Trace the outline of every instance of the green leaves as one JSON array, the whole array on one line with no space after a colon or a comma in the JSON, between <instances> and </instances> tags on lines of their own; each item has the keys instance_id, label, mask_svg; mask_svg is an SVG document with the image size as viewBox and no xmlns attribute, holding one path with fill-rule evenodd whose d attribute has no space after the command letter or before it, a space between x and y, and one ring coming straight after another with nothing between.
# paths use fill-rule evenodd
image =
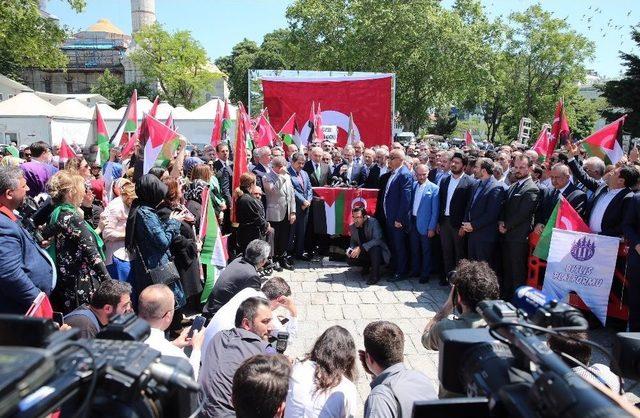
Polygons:
<instances>
[{"instance_id":1,"label":"green leaves","mask_svg":"<svg viewBox=\"0 0 640 418\"><path fill-rule=\"evenodd\" d=\"M190 109L197 107L204 99L203 94L205 90L211 88L216 80L223 77L222 73L216 72L209 64L205 50L191 35L190 31L178 31L174 33L168 33L159 23L146 27L135 34L135 41L140 47L131 54L131 58L142 71L147 80L157 80L168 101L173 105L181 104Z\"/></svg>"}]
</instances>

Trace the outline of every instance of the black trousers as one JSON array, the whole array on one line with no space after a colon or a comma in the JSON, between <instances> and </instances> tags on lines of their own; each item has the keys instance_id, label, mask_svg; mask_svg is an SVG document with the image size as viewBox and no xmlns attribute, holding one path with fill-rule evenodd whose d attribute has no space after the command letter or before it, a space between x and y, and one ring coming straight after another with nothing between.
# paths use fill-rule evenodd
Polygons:
<instances>
[{"instance_id":1,"label":"black trousers","mask_svg":"<svg viewBox=\"0 0 640 418\"><path fill-rule=\"evenodd\" d=\"M361 266L365 269L370 269L371 271L372 278L376 280L380 278L380 269L383 262L382 251L379 246L373 246L367 251L362 248L362 250L357 258L347 258L348 265L353 266Z\"/></svg>"},{"instance_id":2,"label":"black trousers","mask_svg":"<svg viewBox=\"0 0 640 418\"><path fill-rule=\"evenodd\" d=\"M482 240L482 232L473 232L468 235L468 246L467 258L471 260L487 262L494 271L496 271L496 251L498 246L496 241L490 241Z\"/></svg>"},{"instance_id":3,"label":"black trousers","mask_svg":"<svg viewBox=\"0 0 640 418\"><path fill-rule=\"evenodd\" d=\"M444 273L445 275L454 270L459 260L466 257L464 237L460 237L458 234L459 230L453 227L450 222L450 218L445 216L440 225L440 237L442 246L442 250Z\"/></svg>"},{"instance_id":4,"label":"black trousers","mask_svg":"<svg viewBox=\"0 0 640 418\"><path fill-rule=\"evenodd\" d=\"M502 262L503 272L499 279L501 298L504 300L511 300L517 287L521 286L526 284L527 274L527 264L529 252L529 246L528 242L522 242L501 240L501 246Z\"/></svg>"},{"instance_id":5,"label":"black trousers","mask_svg":"<svg viewBox=\"0 0 640 418\"><path fill-rule=\"evenodd\" d=\"M274 231L274 246L273 253L276 258L284 256L286 252L288 245L290 233L291 224L289 222L288 214L285 214L285 218L281 221L277 222L271 222L271 226L273 227Z\"/></svg>"}]
</instances>

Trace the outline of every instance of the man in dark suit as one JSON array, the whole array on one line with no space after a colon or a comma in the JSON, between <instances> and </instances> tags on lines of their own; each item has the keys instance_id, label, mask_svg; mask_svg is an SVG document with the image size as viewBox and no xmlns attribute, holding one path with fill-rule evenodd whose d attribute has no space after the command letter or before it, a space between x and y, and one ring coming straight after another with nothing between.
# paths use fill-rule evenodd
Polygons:
<instances>
[{"instance_id":1,"label":"man in dark suit","mask_svg":"<svg viewBox=\"0 0 640 418\"><path fill-rule=\"evenodd\" d=\"M501 213L498 229L502 237L502 244L501 249L503 273L500 280L501 299L510 300L516 288L525 284L527 276L527 262L529 250L528 237L532 229L534 214L537 206L539 190L531 178L530 171L533 162L525 155L520 155L515 161L512 169L515 181L507 191L507 197Z\"/></svg>"},{"instance_id":2,"label":"man in dark suit","mask_svg":"<svg viewBox=\"0 0 640 418\"><path fill-rule=\"evenodd\" d=\"M329 170L328 165L323 163L322 160L323 153L322 149L318 147L315 147L310 150L310 159L304 164L303 170L308 174L312 187L324 187L328 184Z\"/></svg>"},{"instance_id":3,"label":"man in dark suit","mask_svg":"<svg viewBox=\"0 0 640 418\"><path fill-rule=\"evenodd\" d=\"M258 270L264 266L267 261L271 249L268 243L259 239L255 239L249 243L243 256L238 257L225 267L216 281L208 300L203 310L205 316L211 317L234 296L242 290L249 287L259 291L261 287L262 280Z\"/></svg>"},{"instance_id":4,"label":"man in dark suit","mask_svg":"<svg viewBox=\"0 0 640 418\"><path fill-rule=\"evenodd\" d=\"M364 207L357 207L352 210L353 224L349 225L350 231L350 245L347 251L347 261L349 265L363 266L362 272L363 276L372 272L367 284L376 284L380 279L380 269L383 264L387 264L390 260L391 254L387 245L383 240L382 229L376 219L368 216Z\"/></svg>"},{"instance_id":5,"label":"man in dark suit","mask_svg":"<svg viewBox=\"0 0 640 418\"><path fill-rule=\"evenodd\" d=\"M14 213L22 204L29 189L22 171L19 167L1 167L0 172L0 286L2 290L0 294L0 313L8 313L24 315L41 291L49 294L54 286L54 278L55 266L44 250L35 241L28 231L21 226L19 219Z\"/></svg>"},{"instance_id":6,"label":"man in dark suit","mask_svg":"<svg viewBox=\"0 0 640 418\"><path fill-rule=\"evenodd\" d=\"M580 216L584 218L587 201L587 195L570 182L570 171L569 167L561 163L554 165L550 173L550 178L553 188L541 188L539 197L540 201L535 216L535 230L539 235L548 221L561 195L563 195Z\"/></svg>"},{"instance_id":7,"label":"man in dark suit","mask_svg":"<svg viewBox=\"0 0 640 418\"><path fill-rule=\"evenodd\" d=\"M466 252L464 236L464 232L461 228L467 204L470 198L471 190L475 183L474 179L463 172L467 162L467 156L457 151L451 159L450 168L451 174L441 179L439 191L440 205L439 227L445 275L453 271L459 260L465 257Z\"/></svg>"},{"instance_id":8,"label":"man in dark suit","mask_svg":"<svg viewBox=\"0 0 640 418\"><path fill-rule=\"evenodd\" d=\"M231 202L231 194L233 170L233 164L229 159L229 147L227 143L222 142L217 145L216 148L218 159L213 164L220 186L221 191L227 208L224 212L224 218L222 228L224 234L229 233L231 228L230 212Z\"/></svg>"},{"instance_id":9,"label":"man in dark suit","mask_svg":"<svg viewBox=\"0 0 640 418\"><path fill-rule=\"evenodd\" d=\"M636 193L629 203L623 223L624 235L629 244L629 248L627 262L627 273L626 278L628 282L627 301L627 305L629 308L629 332L640 332L640 193Z\"/></svg>"},{"instance_id":10,"label":"man in dark suit","mask_svg":"<svg viewBox=\"0 0 640 418\"><path fill-rule=\"evenodd\" d=\"M474 175L478 181L471 190L471 195L466 208L462 228L467 236L468 259L488 262L495 269L496 259L495 255L498 239L498 221L506 195L505 190L492 175L494 164L490 158L480 158L475 162Z\"/></svg>"},{"instance_id":11,"label":"man in dark suit","mask_svg":"<svg viewBox=\"0 0 640 418\"><path fill-rule=\"evenodd\" d=\"M579 181L589 190L593 192L593 196L587 203L585 218L592 232L605 235L618 237L622 236L622 220L627 207L633 196L631 189L638 182L638 172L635 168L628 166L617 167L609 172L603 178L606 184L600 185L598 181L586 173L578 164L574 157L569 159L568 164L575 178ZM574 156L578 153L577 147L573 143L569 153Z\"/></svg>"},{"instance_id":12,"label":"man in dark suit","mask_svg":"<svg viewBox=\"0 0 640 418\"><path fill-rule=\"evenodd\" d=\"M343 150L343 163L336 165L331 177L340 177L344 183L351 184L353 183L358 184L363 166L354 162L354 154L355 152L353 146L347 145Z\"/></svg>"},{"instance_id":13,"label":"man in dark suit","mask_svg":"<svg viewBox=\"0 0 640 418\"><path fill-rule=\"evenodd\" d=\"M378 221L380 225L384 225L383 234L386 238L386 219L384 211L384 196L386 191L386 187L392 172L387 172L381 176L379 180L379 188L377 196L376 206L375 213L375 217Z\"/></svg>"},{"instance_id":14,"label":"man in dark suit","mask_svg":"<svg viewBox=\"0 0 640 418\"><path fill-rule=\"evenodd\" d=\"M389 167L392 172L384 190L383 201L383 208L386 220L387 241L391 244L391 249L394 268L394 280L402 280L406 278L408 272L407 241L410 222L411 196L413 181L411 174L404 164L405 155L403 150L395 149L391 151L389 159Z\"/></svg>"},{"instance_id":15,"label":"man in dark suit","mask_svg":"<svg viewBox=\"0 0 640 418\"><path fill-rule=\"evenodd\" d=\"M380 175L380 167L375 164L375 153L372 149L368 148L363 152L363 160L364 162L359 181L359 187L368 188L378 188L378 184Z\"/></svg>"},{"instance_id":16,"label":"man in dark suit","mask_svg":"<svg viewBox=\"0 0 640 418\"><path fill-rule=\"evenodd\" d=\"M256 176L256 184L260 189L264 190L263 178L269 170L270 165L271 161L271 150L269 146L265 146L257 149L257 164L253 167L252 171ZM260 197L264 208L266 208L266 198L264 194Z\"/></svg>"},{"instance_id":17,"label":"man in dark suit","mask_svg":"<svg viewBox=\"0 0 640 418\"><path fill-rule=\"evenodd\" d=\"M291 155L291 163L287 171L290 175L295 197L296 207L296 221L291 230L288 248L289 253L301 260L309 261L310 257L304 252L305 235L309 214L309 210L313 196L311 184L308 174L302 169L305 163L305 155L299 151Z\"/></svg>"}]
</instances>

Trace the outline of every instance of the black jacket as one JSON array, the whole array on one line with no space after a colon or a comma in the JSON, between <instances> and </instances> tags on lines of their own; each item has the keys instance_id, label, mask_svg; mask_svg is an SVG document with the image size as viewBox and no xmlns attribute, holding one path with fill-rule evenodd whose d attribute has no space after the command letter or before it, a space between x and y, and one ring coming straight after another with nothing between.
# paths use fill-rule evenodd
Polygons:
<instances>
[{"instance_id":1,"label":"black jacket","mask_svg":"<svg viewBox=\"0 0 640 418\"><path fill-rule=\"evenodd\" d=\"M472 237L481 241L493 242L497 239L498 231L498 220L507 194L501 184L497 182L492 175L483 189L479 191L474 202L473 197L481 184L480 180L473 186L468 203L466 208L464 222L470 222L473 228Z\"/></svg>"},{"instance_id":2,"label":"black jacket","mask_svg":"<svg viewBox=\"0 0 640 418\"><path fill-rule=\"evenodd\" d=\"M237 243L240 253L244 253L247 245L254 239L263 239L266 235L268 224L265 214L265 210L262 202L249 194L245 193L236 200L237 209L237 216L239 225L237 232Z\"/></svg>"},{"instance_id":3,"label":"black jacket","mask_svg":"<svg viewBox=\"0 0 640 418\"><path fill-rule=\"evenodd\" d=\"M538 203L539 189L530 177L520 187L518 181L511 185L507 191L507 197L501 215L500 220L504 222L507 231L503 238L507 241L524 242L528 241L528 236L532 230L535 211Z\"/></svg>"},{"instance_id":4,"label":"black jacket","mask_svg":"<svg viewBox=\"0 0 640 418\"><path fill-rule=\"evenodd\" d=\"M464 218L468 202L471 198L471 191L476 182L473 178L463 173L459 182L451 197L449 219L450 223L455 230L460 228ZM443 221L445 215L446 205L448 197L448 189L452 175L448 175L441 180L439 188L440 206L440 211L439 222Z\"/></svg>"},{"instance_id":5,"label":"black jacket","mask_svg":"<svg viewBox=\"0 0 640 418\"><path fill-rule=\"evenodd\" d=\"M313 167L313 162L310 160L305 163L302 170L306 171L309 176L310 181L312 187L322 187L326 186L329 181L330 173L329 166L324 163L320 163L320 174L319 178L317 177Z\"/></svg>"},{"instance_id":6,"label":"black jacket","mask_svg":"<svg viewBox=\"0 0 640 418\"><path fill-rule=\"evenodd\" d=\"M223 195L227 208L230 208L231 204L232 173L233 167L232 163L229 163L229 167L223 167L221 160L216 160L213 165L216 171L216 177L218 178L222 195Z\"/></svg>"},{"instance_id":7,"label":"black jacket","mask_svg":"<svg viewBox=\"0 0 640 418\"><path fill-rule=\"evenodd\" d=\"M374 164L369 168L364 167L361 176L361 187L366 188L379 188L380 172L380 167L376 164Z\"/></svg>"},{"instance_id":8,"label":"black jacket","mask_svg":"<svg viewBox=\"0 0 640 418\"><path fill-rule=\"evenodd\" d=\"M238 257L226 266L215 283L210 296L204 308L205 313L212 316L225 304L234 296L243 289L249 287L260 290L261 286L261 278L255 267L242 257Z\"/></svg>"},{"instance_id":9,"label":"black jacket","mask_svg":"<svg viewBox=\"0 0 640 418\"><path fill-rule=\"evenodd\" d=\"M557 194L555 188L541 188L539 196L540 201L535 215L535 224L546 224L548 221L559 199L559 194ZM579 189L574 184L569 183L562 194L569 202L579 215L584 219L587 203L587 197L585 193Z\"/></svg>"}]
</instances>

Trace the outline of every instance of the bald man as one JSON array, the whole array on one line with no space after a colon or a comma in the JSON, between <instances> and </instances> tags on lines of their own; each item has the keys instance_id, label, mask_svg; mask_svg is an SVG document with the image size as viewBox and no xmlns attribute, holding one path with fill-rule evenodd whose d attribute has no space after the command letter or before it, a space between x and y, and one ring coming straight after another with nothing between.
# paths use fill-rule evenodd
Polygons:
<instances>
[{"instance_id":1,"label":"bald man","mask_svg":"<svg viewBox=\"0 0 640 418\"><path fill-rule=\"evenodd\" d=\"M147 345L165 355L187 359L193 368L195 378L197 379L200 367L201 350L204 339L204 332L194 331L192 338L186 338L190 328L185 328L178 338L170 342L165 337L165 332L169 327L173 319L175 308L175 301L173 292L167 285L161 284L155 284L145 288L139 295L138 308L138 316L148 322L151 328L149 337L144 341ZM189 359L184 352L183 347L192 346L193 350Z\"/></svg>"},{"instance_id":2,"label":"bald man","mask_svg":"<svg viewBox=\"0 0 640 418\"><path fill-rule=\"evenodd\" d=\"M413 178L408 168L404 165L405 153L400 149L394 149L390 152L389 161L389 167L391 174L385 188L383 196L383 206L386 222L387 237L390 242L395 281L406 279L408 272L407 241L410 228L410 219Z\"/></svg>"},{"instance_id":3,"label":"bald man","mask_svg":"<svg viewBox=\"0 0 640 418\"><path fill-rule=\"evenodd\" d=\"M549 177L553 187L542 189L541 193L540 202L537 208L535 216L535 231L540 234L548 221L561 195L566 199L581 217L584 217L587 200L587 195L576 186L570 182L570 176L571 172L568 166L561 163L557 163L552 167Z\"/></svg>"}]
</instances>

